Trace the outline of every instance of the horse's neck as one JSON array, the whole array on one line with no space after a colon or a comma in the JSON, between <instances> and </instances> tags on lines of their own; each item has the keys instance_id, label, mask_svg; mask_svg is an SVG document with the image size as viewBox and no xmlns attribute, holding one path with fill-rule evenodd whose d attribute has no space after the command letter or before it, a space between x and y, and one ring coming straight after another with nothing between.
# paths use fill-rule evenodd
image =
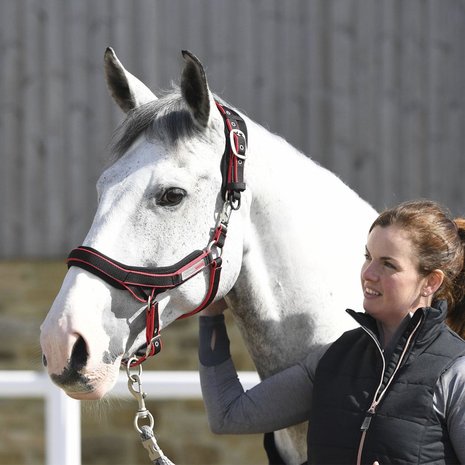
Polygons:
<instances>
[{"instance_id":1,"label":"horse's neck","mask_svg":"<svg viewBox=\"0 0 465 465\"><path fill-rule=\"evenodd\" d=\"M360 292L359 273L368 223L375 212L336 177L296 151L283 140L255 127L256 131L262 131L256 142L251 141L249 154L246 166L248 187L253 194L245 235L244 259L240 276L228 297L232 311L260 375L265 376L293 363L304 356L312 346L332 341L351 324L344 311L349 306L359 307Z\"/></svg>"}]
</instances>

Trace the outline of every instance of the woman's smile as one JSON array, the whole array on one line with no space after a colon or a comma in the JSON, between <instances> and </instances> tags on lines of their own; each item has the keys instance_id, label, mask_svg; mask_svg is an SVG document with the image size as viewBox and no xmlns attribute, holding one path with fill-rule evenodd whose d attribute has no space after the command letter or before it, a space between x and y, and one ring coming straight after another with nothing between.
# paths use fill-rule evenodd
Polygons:
<instances>
[{"instance_id":1,"label":"woman's smile","mask_svg":"<svg viewBox=\"0 0 465 465\"><path fill-rule=\"evenodd\" d=\"M364 294L366 298L378 297L381 296L381 293L369 287L365 287L364 290Z\"/></svg>"}]
</instances>

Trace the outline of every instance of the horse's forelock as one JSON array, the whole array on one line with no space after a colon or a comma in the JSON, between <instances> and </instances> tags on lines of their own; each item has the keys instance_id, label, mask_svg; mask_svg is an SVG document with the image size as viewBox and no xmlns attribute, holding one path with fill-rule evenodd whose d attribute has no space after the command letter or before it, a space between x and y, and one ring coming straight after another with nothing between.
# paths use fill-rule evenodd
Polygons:
<instances>
[{"instance_id":1,"label":"horse's forelock","mask_svg":"<svg viewBox=\"0 0 465 465\"><path fill-rule=\"evenodd\" d=\"M115 159L119 159L130 147L139 136L145 133L147 140L159 140L164 143L169 144L173 144L180 140L196 136L201 135L202 131L195 123L178 89L158 99L140 106L131 111L123 123L119 126L114 135L111 147L111 151Z\"/></svg>"}]
</instances>

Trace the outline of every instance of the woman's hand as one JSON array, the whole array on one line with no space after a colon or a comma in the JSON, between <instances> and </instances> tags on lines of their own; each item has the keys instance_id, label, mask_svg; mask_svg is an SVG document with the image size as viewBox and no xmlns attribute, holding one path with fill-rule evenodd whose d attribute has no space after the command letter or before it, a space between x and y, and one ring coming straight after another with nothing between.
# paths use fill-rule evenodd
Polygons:
<instances>
[{"instance_id":1,"label":"woman's hand","mask_svg":"<svg viewBox=\"0 0 465 465\"><path fill-rule=\"evenodd\" d=\"M224 299L220 299L220 300L214 302L207 307L199 313L201 317L202 316L216 316L222 314L228 308L226 303Z\"/></svg>"}]
</instances>

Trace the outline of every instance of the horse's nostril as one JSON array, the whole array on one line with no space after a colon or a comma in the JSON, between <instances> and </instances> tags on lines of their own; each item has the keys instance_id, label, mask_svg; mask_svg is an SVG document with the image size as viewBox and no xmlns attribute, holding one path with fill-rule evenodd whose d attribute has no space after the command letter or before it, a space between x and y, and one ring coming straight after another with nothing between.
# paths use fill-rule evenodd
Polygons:
<instances>
[{"instance_id":1,"label":"horse's nostril","mask_svg":"<svg viewBox=\"0 0 465 465\"><path fill-rule=\"evenodd\" d=\"M42 358L42 362L44 367L47 367L47 359L45 355L43 353Z\"/></svg>"},{"instance_id":2,"label":"horse's nostril","mask_svg":"<svg viewBox=\"0 0 465 465\"><path fill-rule=\"evenodd\" d=\"M88 353L86 343L82 336L79 336L74 346L72 351L70 363L71 367L77 371L81 370L86 365L88 358Z\"/></svg>"}]
</instances>

